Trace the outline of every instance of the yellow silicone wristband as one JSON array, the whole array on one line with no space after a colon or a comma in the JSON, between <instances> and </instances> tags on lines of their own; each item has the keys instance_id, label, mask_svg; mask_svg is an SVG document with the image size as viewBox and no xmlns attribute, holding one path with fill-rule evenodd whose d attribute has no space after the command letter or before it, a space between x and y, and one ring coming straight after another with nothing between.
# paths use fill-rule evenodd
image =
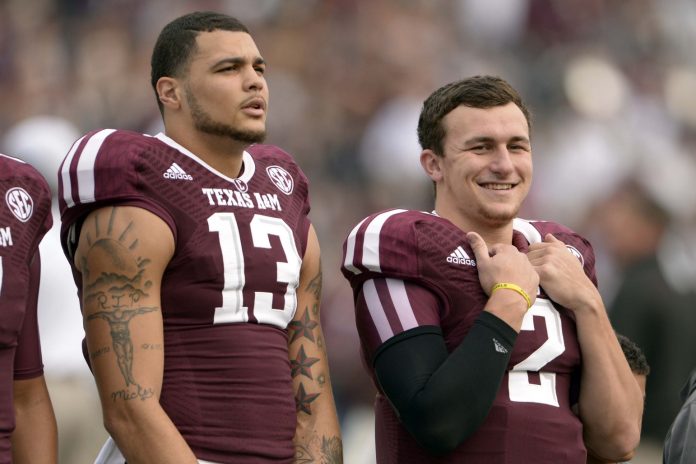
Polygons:
<instances>
[{"instance_id":1,"label":"yellow silicone wristband","mask_svg":"<svg viewBox=\"0 0 696 464\"><path fill-rule=\"evenodd\" d=\"M525 300L527 304L527 310L532 306L532 302L530 296L519 286L515 284L502 282L494 285L491 290L491 296L496 290L503 289L509 289L514 291L521 295Z\"/></svg>"}]
</instances>

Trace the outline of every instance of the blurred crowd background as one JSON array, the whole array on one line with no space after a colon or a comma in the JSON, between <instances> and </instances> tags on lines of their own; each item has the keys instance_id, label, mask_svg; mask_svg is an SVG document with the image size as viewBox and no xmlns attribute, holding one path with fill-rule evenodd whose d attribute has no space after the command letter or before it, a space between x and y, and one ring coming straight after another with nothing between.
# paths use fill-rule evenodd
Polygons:
<instances>
[{"instance_id":1,"label":"blurred crowd background","mask_svg":"<svg viewBox=\"0 0 696 464\"><path fill-rule=\"evenodd\" d=\"M420 169L416 125L422 101L435 87L472 74L498 74L516 86L532 109L535 182L521 217L560 221L588 237L596 251L600 287L616 329L638 343L650 362L643 439L635 463L657 463L664 434L680 406L679 391L696 363L696 31L696 3L692 0L565 0L147 0L1 0L0 13L0 151L28 160L41 170L55 189L58 165L74 140L89 129L118 128L153 134L163 129L149 80L149 55L159 31L171 19L193 10L216 10L236 16L249 26L268 65L267 77L271 93L267 140L293 154L311 181L312 217L321 242L324 268L323 321L337 404L343 428L347 464L373 464L372 402L375 391L362 368L354 323L351 291L339 272L343 240L354 224L370 213L390 206L429 210L432 203L431 185ZM40 305L40 323L46 373L59 424L62 463L85 464L92 460L104 436L96 391L81 354L82 323L71 277L59 245L56 225L41 245L44 266Z\"/></svg>"}]
</instances>

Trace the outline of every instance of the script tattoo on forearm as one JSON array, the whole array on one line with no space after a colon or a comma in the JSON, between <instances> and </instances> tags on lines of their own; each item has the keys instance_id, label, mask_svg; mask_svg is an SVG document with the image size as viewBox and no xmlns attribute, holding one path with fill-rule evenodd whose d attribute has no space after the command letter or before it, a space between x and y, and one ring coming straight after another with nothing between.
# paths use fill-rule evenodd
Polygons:
<instances>
[{"instance_id":1,"label":"script tattoo on forearm","mask_svg":"<svg viewBox=\"0 0 696 464\"><path fill-rule=\"evenodd\" d=\"M320 441L317 436L307 445L296 445L295 452L295 464L343 464L343 458L342 440L338 437L329 437L323 436ZM315 459L315 454L321 455L319 460ZM312 453L311 447L317 453Z\"/></svg>"},{"instance_id":2,"label":"script tattoo on forearm","mask_svg":"<svg viewBox=\"0 0 696 464\"><path fill-rule=\"evenodd\" d=\"M310 451L306 446L298 445L295 449L295 455L294 464L310 464L315 463L314 458Z\"/></svg>"},{"instance_id":3,"label":"script tattoo on forearm","mask_svg":"<svg viewBox=\"0 0 696 464\"><path fill-rule=\"evenodd\" d=\"M323 437L322 439L321 450L323 458L322 463L331 464L343 464L343 457L342 440L338 437Z\"/></svg>"},{"instance_id":4,"label":"script tattoo on forearm","mask_svg":"<svg viewBox=\"0 0 696 464\"><path fill-rule=\"evenodd\" d=\"M133 223L129 223L116 237L113 228L115 209L112 209L106 230L102 232L99 221L99 216L95 214L93 226L94 238L87 234L89 248L82 260L82 270L85 282L83 302L87 316L86 321L104 320L109 324L113 352L116 356L117 364L125 383L125 389L115 391L111 393L112 400L146 399L154 396L154 390L149 387L144 387L137 382L133 374L133 345L129 324L135 318L150 312L159 311L159 307L141 305L140 300L148 296L147 290L153 283L143 278L149 260L134 256L133 252L138 246L137 239L127 241ZM93 276L92 268L97 263L106 263L110 270ZM96 351L91 357L94 359L109 351L107 346Z\"/></svg>"}]
</instances>

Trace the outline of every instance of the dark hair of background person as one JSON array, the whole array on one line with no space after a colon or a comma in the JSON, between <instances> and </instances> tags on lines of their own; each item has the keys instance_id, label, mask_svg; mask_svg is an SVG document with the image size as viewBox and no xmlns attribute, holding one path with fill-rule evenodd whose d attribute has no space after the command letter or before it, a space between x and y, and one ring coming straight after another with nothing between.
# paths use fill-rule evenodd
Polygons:
<instances>
[{"instance_id":1,"label":"dark hair of background person","mask_svg":"<svg viewBox=\"0 0 696 464\"><path fill-rule=\"evenodd\" d=\"M624 335L617 334L617 338L623 351L632 372L637 375L647 376L650 372L650 367L642 351L637 344Z\"/></svg>"}]
</instances>

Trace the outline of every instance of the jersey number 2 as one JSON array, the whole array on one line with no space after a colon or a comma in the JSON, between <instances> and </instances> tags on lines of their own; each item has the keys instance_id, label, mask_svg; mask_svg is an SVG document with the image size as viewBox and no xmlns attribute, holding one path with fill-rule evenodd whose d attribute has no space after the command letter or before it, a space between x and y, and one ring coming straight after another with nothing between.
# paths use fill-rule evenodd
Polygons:
<instances>
[{"instance_id":1,"label":"jersey number 2","mask_svg":"<svg viewBox=\"0 0 696 464\"><path fill-rule=\"evenodd\" d=\"M534 322L534 316L544 317L548 338L542 345L521 362L515 365L509 374L508 381L510 400L517 402L530 402L546 404L559 407L558 398L556 387L556 374L552 372L539 372L542 368L564 352L565 348L560 315L549 300L538 297L523 319L521 330L535 331ZM540 385L529 382L529 371L539 373Z\"/></svg>"},{"instance_id":2,"label":"jersey number 2","mask_svg":"<svg viewBox=\"0 0 696 464\"><path fill-rule=\"evenodd\" d=\"M287 284L283 308L272 308L273 294L269 292L255 292L254 299L253 313L258 323L270 324L284 329L294 316L296 305L296 289L298 285L301 265L301 260L290 228L282 219L255 214L249 224L254 248L271 248L269 237L273 235L278 237L287 261L276 263L275 281ZM216 213L208 218L209 231L218 233L224 268L224 287L222 293L222 306L215 308L214 323L236 323L249 322L248 308L243 304L243 289L245 285L245 259L238 224L234 213Z\"/></svg>"}]
</instances>

